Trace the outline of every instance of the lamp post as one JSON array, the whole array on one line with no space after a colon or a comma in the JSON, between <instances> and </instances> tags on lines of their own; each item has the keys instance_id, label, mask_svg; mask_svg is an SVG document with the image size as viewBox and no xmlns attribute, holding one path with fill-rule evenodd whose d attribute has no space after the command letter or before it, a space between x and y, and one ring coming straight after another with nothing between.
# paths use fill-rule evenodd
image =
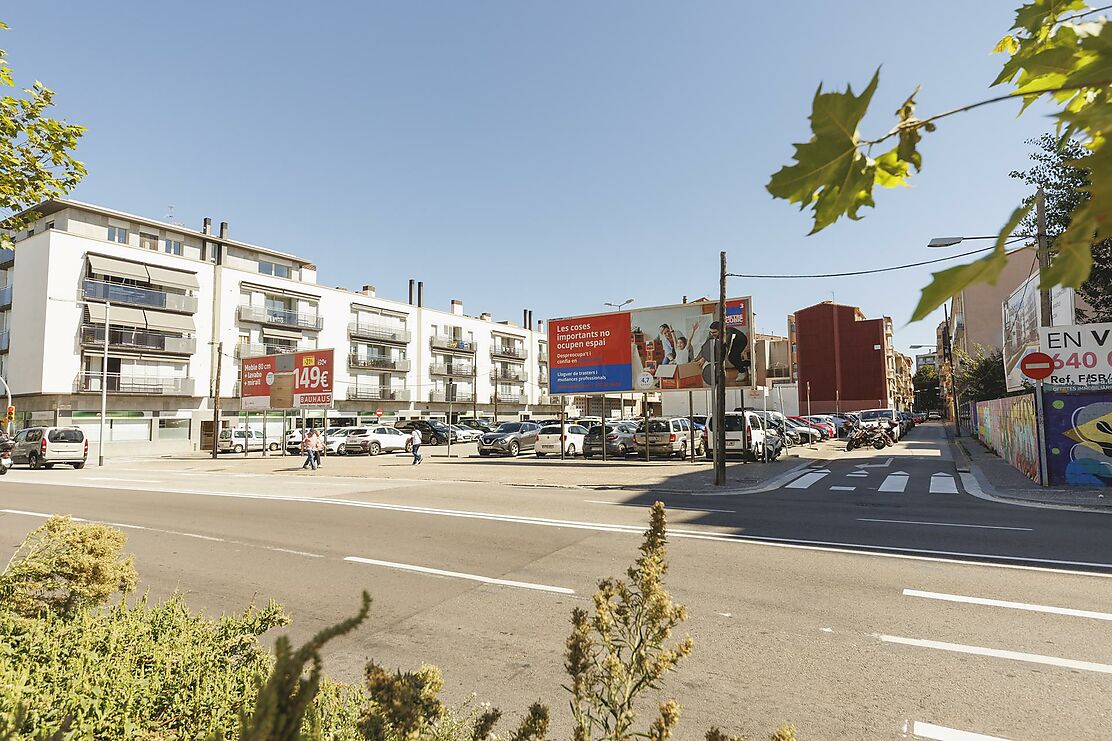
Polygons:
<instances>
[{"instance_id":1,"label":"lamp post","mask_svg":"<svg viewBox=\"0 0 1112 741\"><path fill-rule=\"evenodd\" d=\"M623 307L634 302L634 299L629 298L619 303L604 302L604 306L610 307L616 311L621 311ZM603 449L605 457L605 428L606 416L605 401L604 401L603 416ZM624 419L624 392L619 395L621 410L621 418Z\"/></svg>"},{"instance_id":2,"label":"lamp post","mask_svg":"<svg viewBox=\"0 0 1112 741\"><path fill-rule=\"evenodd\" d=\"M101 407L99 424L98 461L98 467L104 467L104 461L105 427L107 408L108 353L109 347L110 321L111 301L96 302L96 304L105 306L104 339L102 357L101 386ZM83 306L91 306L95 303L86 301L49 297L49 300L71 303Z\"/></svg>"}]
</instances>

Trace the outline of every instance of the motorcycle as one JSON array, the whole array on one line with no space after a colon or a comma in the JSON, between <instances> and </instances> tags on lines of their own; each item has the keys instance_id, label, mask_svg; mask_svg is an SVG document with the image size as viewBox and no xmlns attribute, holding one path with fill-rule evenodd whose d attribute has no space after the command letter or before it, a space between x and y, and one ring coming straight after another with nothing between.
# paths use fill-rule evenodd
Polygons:
<instances>
[{"instance_id":1,"label":"motorcycle","mask_svg":"<svg viewBox=\"0 0 1112 741\"><path fill-rule=\"evenodd\" d=\"M13 441L8 440L0 442L0 475L4 475L14 465L11 457L11 450L14 445Z\"/></svg>"}]
</instances>

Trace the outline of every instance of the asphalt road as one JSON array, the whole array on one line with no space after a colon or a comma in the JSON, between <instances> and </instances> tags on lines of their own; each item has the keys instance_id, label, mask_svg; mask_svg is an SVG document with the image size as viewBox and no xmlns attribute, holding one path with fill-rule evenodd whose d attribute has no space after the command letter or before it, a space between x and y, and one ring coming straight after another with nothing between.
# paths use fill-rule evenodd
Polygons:
<instances>
[{"instance_id":1,"label":"asphalt road","mask_svg":"<svg viewBox=\"0 0 1112 741\"><path fill-rule=\"evenodd\" d=\"M792 721L808 739L954 738L934 726L1010 739L1101 738L1112 725L1112 516L1017 507L983 501L968 494L939 434L927 426L896 447L812 465L774 492L724 497L669 495L672 567L667 580L676 598L688 605L695 651L665 686L685 707L678 738L697 740L712 723L758 739L781 721ZM447 699L460 703L473 692L514 716L539 697L553 706L556 737L568 735L561 656L572 606L587 606L597 578L621 574L635 555L650 498L627 492L420 481L181 473L133 465L105 470L14 471L0 482L0 540L10 549L50 512L114 523L126 530L145 585L157 596L183 590L192 606L220 613L272 596L288 607L295 641L353 612L364 587L375 596L372 620L356 634L339 640L326 653L327 670L343 679L356 679L367 657L404 668L431 661L445 669Z\"/></svg>"}]
</instances>

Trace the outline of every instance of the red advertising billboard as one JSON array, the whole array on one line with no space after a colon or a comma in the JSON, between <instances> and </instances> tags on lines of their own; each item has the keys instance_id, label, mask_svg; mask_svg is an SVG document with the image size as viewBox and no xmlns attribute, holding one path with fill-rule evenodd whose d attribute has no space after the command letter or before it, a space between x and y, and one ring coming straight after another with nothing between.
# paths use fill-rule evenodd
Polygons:
<instances>
[{"instance_id":1,"label":"red advertising billboard","mask_svg":"<svg viewBox=\"0 0 1112 741\"><path fill-rule=\"evenodd\" d=\"M598 393L629 390L632 386L632 347L630 343L630 315L627 311L565 320L553 320L548 323L550 350L550 387L552 393Z\"/></svg>"},{"instance_id":2,"label":"red advertising billboard","mask_svg":"<svg viewBox=\"0 0 1112 741\"><path fill-rule=\"evenodd\" d=\"M309 407L331 406L333 399L334 365L334 349L304 351L290 354L262 356L242 359L240 381L241 408L245 410L298 409Z\"/></svg>"}]
</instances>

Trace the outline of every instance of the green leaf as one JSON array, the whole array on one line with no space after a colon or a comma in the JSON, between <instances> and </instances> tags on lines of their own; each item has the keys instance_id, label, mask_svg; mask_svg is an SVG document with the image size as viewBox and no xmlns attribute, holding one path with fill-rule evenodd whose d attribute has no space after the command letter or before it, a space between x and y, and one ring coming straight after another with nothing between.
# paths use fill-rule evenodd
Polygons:
<instances>
[{"instance_id":1,"label":"green leaf","mask_svg":"<svg viewBox=\"0 0 1112 741\"><path fill-rule=\"evenodd\" d=\"M1014 35L1008 34L1001 39L992 50L993 53L1000 53L1005 52L1010 55L1014 55L1019 47L1019 43Z\"/></svg>"},{"instance_id":2,"label":"green leaf","mask_svg":"<svg viewBox=\"0 0 1112 741\"><path fill-rule=\"evenodd\" d=\"M1086 9L1086 3L1082 0L1036 0L1018 8L1014 28L1027 31L1033 35L1038 33L1040 29L1056 23L1058 18L1068 12Z\"/></svg>"},{"instance_id":3,"label":"green leaf","mask_svg":"<svg viewBox=\"0 0 1112 741\"><path fill-rule=\"evenodd\" d=\"M899 121L898 130L899 144L896 151L897 158L913 166L917 172L921 170L921 156L917 149L917 145L921 139L921 135L918 130L920 125L918 120L915 116L915 97L919 90L918 86L896 112Z\"/></svg>"},{"instance_id":4,"label":"green leaf","mask_svg":"<svg viewBox=\"0 0 1112 741\"><path fill-rule=\"evenodd\" d=\"M908 162L900 158L897 147L882 155L876 161L876 174L875 181L877 185L888 188L903 186L907 187L906 179L909 171Z\"/></svg>"},{"instance_id":5,"label":"green leaf","mask_svg":"<svg viewBox=\"0 0 1112 741\"><path fill-rule=\"evenodd\" d=\"M814 226L812 234L826 227L844 215L856 220L861 206L873 206L871 191L875 181L876 165L858 149L861 140L857 128L867 109L878 84L879 68L860 96L855 95L849 85L844 93L835 92L823 93L821 84L814 97L810 121L813 135L808 142L794 145L796 164L784 167L773 175L766 187L773 196L800 204L801 210L811 206L814 212Z\"/></svg>"},{"instance_id":6,"label":"green leaf","mask_svg":"<svg viewBox=\"0 0 1112 741\"><path fill-rule=\"evenodd\" d=\"M1040 278L1040 289L1048 289L1058 284L1078 289L1088 278L1092 268L1092 253L1091 249L1096 228L1096 221L1090 201L1072 214L1070 225L1054 242L1056 253L1048 269L1043 272Z\"/></svg>"},{"instance_id":7,"label":"green leaf","mask_svg":"<svg viewBox=\"0 0 1112 741\"><path fill-rule=\"evenodd\" d=\"M1034 205L1033 201L1016 209L998 236L992 254L974 262L934 273L932 283L922 290L920 301L910 321L919 321L927 316L949 298L969 286L980 283L995 284L1007 262L1005 244L1019 224Z\"/></svg>"}]
</instances>

